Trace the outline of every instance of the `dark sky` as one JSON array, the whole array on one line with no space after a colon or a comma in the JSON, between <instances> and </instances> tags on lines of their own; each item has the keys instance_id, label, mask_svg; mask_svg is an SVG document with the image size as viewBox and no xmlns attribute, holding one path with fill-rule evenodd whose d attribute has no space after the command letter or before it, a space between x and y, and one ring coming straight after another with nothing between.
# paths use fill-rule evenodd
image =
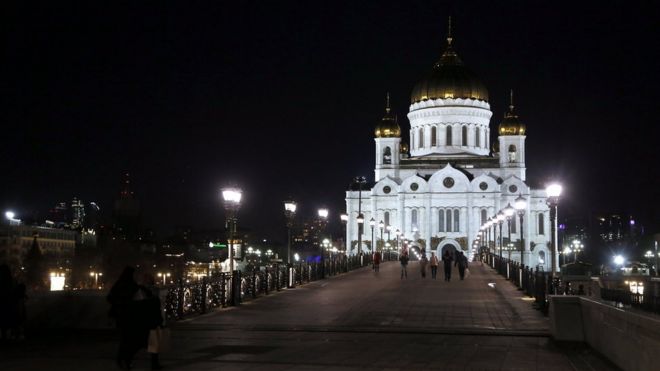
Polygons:
<instances>
[{"instance_id":1,"label":"dark sky","mask_svg":"<svg viewBox=\"0 0 660 371\"><path fill-rule=\"evenodd\" d=\"M515 90L516 109L528 127L527 148L528 179L537 184L556 177L565 183L562 213L583 213L593 210L624 211L658 229L660 198L658 140L658 22L650 2L580 3L473 2L456 4L433 1L333 1L133 2L55 2L20 4L3 8L5 35L0 104L3 125L0 152L0 207L16 209L23 216L37 212L43 214L57 202L77 197L96 202L107 212L119 188L122 171L132 173L135 191L143 205L146 224L158 226L222 227L222 214L218 191L223 184L238 183L245 191L240 223L271 237L280 237L283 227L282 200L290 196L301 201L301 213L310 217L321 204L330 207L334 222L343 208L344 191L353 175L373 177L374 157L373 126L382 118L385 93L390 90L393 104L407 137L409 95L416 81L426 74L445 48L447 15L453 15L455 48L465 63L480 76L489 90L495 130L507 105L509 87Z\"/></svg>"}]
</instances>

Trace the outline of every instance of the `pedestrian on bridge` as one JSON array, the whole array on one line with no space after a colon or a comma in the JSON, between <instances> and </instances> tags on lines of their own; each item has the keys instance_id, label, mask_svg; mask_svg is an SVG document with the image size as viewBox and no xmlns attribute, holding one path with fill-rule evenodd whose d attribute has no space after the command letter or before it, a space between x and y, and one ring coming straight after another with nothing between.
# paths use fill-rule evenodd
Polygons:
<instances>
[{"instance_id":1,"label":"pedestrian on bridge","mask_svg":"<svg viewBox=\"0 0 660 371\"><path fill-rule=\"evenodd\" d=\"M448 283L451 279L452 262L453 260L452 254L449 250L445 250L445 251L442 258L444 266L445 279Z\"/></svg>"},{"instance_id":2,"label":"pedestrian on bridge","mask_svg":"<svg viewBox=\"0 0 660 371\"><path fill-rule=\"evenodd\" d=\"M407 278L407 267L409 259L407 252L406 253L402 253L399 259L400 260L401 268L401 279L403 279L405 275L406 280Z\"/></svg>"},{"instance_id":3,"label":"pedestrian on bridge","mask_svg":"<svg viewBox=\"0 0 660 371\"><path fill-rule=\"evenodd\" d=\"M425 278L426 276L426 269L428 264L428 260L425 253L423 252L421 257L419 265L420 265L421 274L422 278Z\"/></svg>"},{"instance_id":4,"label":"pedestrian on bridge","mask_svg":"<svg viewBox=\"0 0 660 371\"><path fill-rule=\"evenodd\" d=\"M432 277L432 279L436 279L438 266L439 261L437 257L433 251L431 254L430 262L430 266Z\"/></svg>"},{"instance_id":5,"label":"pedestrian on bridge","mask_svg":"<svg viewBox=\"0 0 660 371\"><path fill-rule=\"evenodd\" d=\"M381 255L380 251L376 251L373 257L373 268L376 273L380 272L379 271L379 265L381 261Z\"/></svg>"},{"instance_id":6,"label":"pedestrian on bridge","mask_svg":"<svg viewBox=\"0 0 660 371\"><path fill-rule=\"evenodd\" d=\"M464 280L466 268L468 267L468 261L463 252L459 252L457 257L456 259L455 266L458 266L460 280Z\"/></svg>"}]
</instances>

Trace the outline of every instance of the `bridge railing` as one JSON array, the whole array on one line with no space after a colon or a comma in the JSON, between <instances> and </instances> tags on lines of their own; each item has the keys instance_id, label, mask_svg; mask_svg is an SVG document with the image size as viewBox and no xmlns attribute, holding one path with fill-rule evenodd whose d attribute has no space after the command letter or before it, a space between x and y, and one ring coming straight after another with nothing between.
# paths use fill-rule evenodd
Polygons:
<instances>
[{"instance_id":1,"label":"bridge railing","mask_svg":"<svg viewBox=\"0 0 660 371\"><path fill-rule=\"evenodd\" d=\"M371 256L367 255L362 256L340 257L326 259L321 262L299 262L289 265L277 265L249 271L235 271L234 274L228 273L222 273L209 277L204 277L196 282L186 282L179 280L176 284L167 286L163 304L165 313L168 320L178 320L192 316L206 313L211 310L239 304L244 301L253 300L269 294L274 291L294 288L300 285L351 271L371 264Z\"/></svg>"},{"instance_id":2,"label":"bridge railing","mask_svg":"<svg viewBox=\"0 0 660 371\"><path fill-rule=\"evenodd\" d=\"M523 265L513 260L490 253L485 253L482 258L484 262L494 269L501 275L510 281L527 295L534 298L536 306L545 312L549 304L547 300L548 294L552 292L552 284L549 272L544 272L537 267L535 268Z\"/></svg>"},{"instance_id":3,"label":"bridge railing","mask_svg":"<svg viewBox=\"0 0 660 371\"><path fill-rule=\"evenodd\" d=\"M646 294L634 293L629 290L621 289L613 289L601 288L600 293L601 299L640 309L658 314L660 314L660 297L650 294Z\"/></svg>"}]
</instances>

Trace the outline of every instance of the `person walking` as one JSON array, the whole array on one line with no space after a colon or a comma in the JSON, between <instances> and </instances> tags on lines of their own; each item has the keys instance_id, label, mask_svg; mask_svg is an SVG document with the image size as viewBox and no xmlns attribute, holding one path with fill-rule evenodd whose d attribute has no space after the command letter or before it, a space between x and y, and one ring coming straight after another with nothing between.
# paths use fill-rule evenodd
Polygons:
<instances>
[{"instance_id":1,"label":"person walking","mask_svg":"<svg viewBox=\"0 0 660 371\"><path fill-rule=\"evenodd\" d=\"M458 267L460 280L464 280L465 275L465 271L468 265L467 257L462 253L464 252L459 252L454 265Z\"/></svg>"},{"instance_id":2,"label":"person walking","mask_svg":"<svg viewBox=\"0 0 660 371\"><path fill-rule=\"evenodd\" d=\"M148 273L143 276L143 283L147 296L144 308L144 316L145 324L149 329L149 335L147 351L150 355L151 361L151 370L160 370L162 367L159 361L159 356L163 343L163 310L160 299L160 290L156 285L154 276Z\"/></svg>"},{"instance_id":3,"label":"person walking","mask_svg":"<svg viewBox=\"0 0 660 371\"><path fill-rule=\"evenodd\" d=\"M445 251L442 258L444 266L445 281L449 282L451 279L452 262L453 260L452 254L449 250L445 250Z\"/></svg>"},{"instance_id":4,"label":"person walking","mask_svg":"<svg viewBox=\"0 0 660 371\"><path fill-rule=\"evenodd\" d=\"M9 339L11 330L15 327L16 319L16 309L15 286L9 266L3 263L0 267L0 340L4 341Z\"/></svg>"},{"instance_id":5,"label":"person walking","mask_svg":"<svg viewBox=\"0 0 660 371\"><path fill-rule=\"evenodd\" d=\"M373 258L373 268L376 274L377 273L379 272L379 267L381 260L381 255L380 251L376 251Z\"/></svg>"},{"instance_id":6,"label":"person walking","mask_svg":"<svg viewBox=\"0 0 660 371\"><path fill-rule=\"evenodd\" d=\"M116 362L121 369L130 369L133 358L138 351L147 346L149 332L149 328L142 320L142 314L145 312L141 302L146 298L146 291L138 285L135 279L135 268L127 266L111 289L107 299L111 306L109 316L114 319L117 327L120 333L120 339Z\"/></svg>"},{"instance_id":7,"label":"person walking","mask_svg":"<svg viewBox=\"0 0 660 371\"><path fill-rule=\"evenodd\" d=\"M401 268L401 279L403 279L405 275L406 280L407 278L407 266L409 259L408 254L406 253L402 253L399 259L400 260Z\"/></svg>"},{"instance_id":8,"label":"person walking","mask_svg":"<svg viewBox=\"0 0 660 371\"><path fill-rule=\"evenodd\" d=\"M437 257L433 251L431 254L430 263L430 267L431 271L432 279L436 279L438 266L439 261Z\"/></svg>"},{"instance_id":9,"label":"person walking","mask_svg":"<svg viewBox=\"0 0 660 371\"><path fill-rule=\"evenodd\" d=\"M426 269L428 264L428 260L425 253L422 253L422 257L421 255L419 266L420 265L421 274L422 278L425 278L426 276Z\"/></svg>"}]
</instances>

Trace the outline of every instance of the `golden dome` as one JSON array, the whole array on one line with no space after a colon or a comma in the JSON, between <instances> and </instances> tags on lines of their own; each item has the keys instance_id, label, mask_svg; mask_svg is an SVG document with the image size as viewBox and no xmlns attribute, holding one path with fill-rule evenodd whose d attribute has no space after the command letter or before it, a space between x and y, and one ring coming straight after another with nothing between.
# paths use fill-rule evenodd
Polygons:
<instances>
[{"instance_id":1,"label":"golden dome","mask_svg":"<svg viewBox=\"0 0 660 371\"><path fill-rule=\"evenodd\" d=\"M451 46L451 36L448 39L448 46L438 62L436 62L430 74L415 85L411 95L411 103L415 103L431 99L461 98L488 101L488 91L481 81L466 67Z\"/></svg>"},{"instance_id":2,"label":"golden dome","mask_svg":"<svg viewBox=\"0 0 660 371\"><path fill-rule=\"evenodd\" d=\"M513 112L514 108L513 103L513 94L511 91L511 103L509 107L509 111L505 115L503 120L500 124L498 130L499 135L503 136L520 135L525 135L526 131L526 125L520 121L517 115Z\"/></svg>"},{"instance_id":3,"label":"golden dome","mask_svg":"<svg viewBox=\"0 0 660 371\"><path fill-rule=\"evenodd\" d=\"M374 134L376 138L383 138L400 137L401 131L397 121L397 117L391 112L389 100L389 94L388 92L387 97L386 112L380 123L376 126Z\"/></svg>"}]
</instances>

